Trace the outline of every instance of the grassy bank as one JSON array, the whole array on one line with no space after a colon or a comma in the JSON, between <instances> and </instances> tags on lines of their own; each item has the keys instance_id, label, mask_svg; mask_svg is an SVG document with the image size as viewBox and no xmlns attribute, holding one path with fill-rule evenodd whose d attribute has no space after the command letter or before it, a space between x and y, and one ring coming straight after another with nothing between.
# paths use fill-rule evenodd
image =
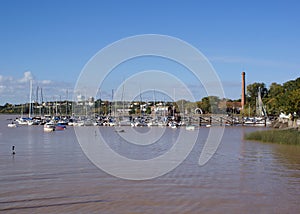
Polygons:
<instances>
[{"instance_id":1,"label":"grassy bank","mask_svg":"<svg viewBox=\"0 0 300 214\"><path fill-rule=\"evenodd\" d=\"M277 130L273 129L272 130L268 130L252 132L245 135L245 139L248 140L253 140L257 141L273 143L286 144L300 145L300 131L293 129L285 130L275 129Z\"/></svg>"}]
</instances>

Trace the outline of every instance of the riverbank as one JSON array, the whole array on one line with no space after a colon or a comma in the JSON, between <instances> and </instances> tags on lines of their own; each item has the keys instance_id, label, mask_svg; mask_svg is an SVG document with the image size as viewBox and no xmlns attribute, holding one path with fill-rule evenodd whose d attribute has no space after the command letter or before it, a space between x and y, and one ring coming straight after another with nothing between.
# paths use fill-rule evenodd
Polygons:
<instances>
[{"instance_id":1,"label":"riverbank","mask_svg":"<svg viewBox=\"0 0 300 214\"><path fill-rule=\"evenodd\" d=\"M300 132L297 128L295 129L274 129L261 131L257 131L249 133L247 133L244 137L244 139L249 140L264 142L273 143L285 144L296 145L300 145Z\"/></svg>"}]
</instances>

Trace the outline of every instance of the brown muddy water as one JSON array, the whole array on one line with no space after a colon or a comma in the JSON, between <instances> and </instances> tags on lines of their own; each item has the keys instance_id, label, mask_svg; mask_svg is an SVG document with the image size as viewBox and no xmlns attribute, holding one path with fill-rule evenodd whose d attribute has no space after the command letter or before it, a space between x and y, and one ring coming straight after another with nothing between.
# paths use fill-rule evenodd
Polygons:
<instances>
[{"instance_id":1,"label":"brown muddy water","mask_svg":"<svg viewBox=\"0 0 300 214\"><path fill-rule=\"evenodd\" d=\"M150 180L138 181L120 179L106 173L92 164L82 151L72 127L68 127L65 131L58 131L44 134L42 126L26 126L14 128L7 128L8 120L12 116L0 115L0 213L123 213L127 214L138 213L300 213L300 146L270 144L255 142L251 142L243 140L244 133L263 128L243 127L226 127L222 141L217 151L205 166L198 166L199 157L210 128L200 128L197 141L191 153L177 168L162 176ZM158 140L156 147L149 147L145 152L124 143L114 134L116 129L108 127L98 127L111 144L111 148L136 159L147 159L165 152L170 148L180 129L165 129L163 140ZM139 128L138 131L147 133L150 128ZM17 154L11 155L11 148L14 144ZM132 127L125 127L125 133ZM159 129L159 127L154 127L150 129Z\"/></svg>"}]
</instances>

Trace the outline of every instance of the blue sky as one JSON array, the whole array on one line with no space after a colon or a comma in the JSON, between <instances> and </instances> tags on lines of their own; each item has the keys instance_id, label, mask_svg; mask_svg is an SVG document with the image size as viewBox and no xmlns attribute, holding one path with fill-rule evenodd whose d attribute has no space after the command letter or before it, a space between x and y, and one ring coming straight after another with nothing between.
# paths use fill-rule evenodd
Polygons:
<instances>
[{"instance_id":1,"label":"blue sky","mask_svg":"<svg viewBox=\"0 0 300 214\"><path fill-rule=\"evenodd\" d=\"M82 69L89 59L106 46L123 38L140 34L161 34L176 37L189 43L201 51L213 65L223 84L226 97L236 99L240 97L241 72L246 71L247 83L263 82L268 85L273 82L282 83L300 76L300 12L300 3L296 1L206 1L198 0L192 1L160 0L96 1L46 0L42 1L0 0L0 104L26 102L29 96L29 80L34 78L34 86L38 85L43 88L44 95L46 100L65 98L67 90L71 92ZM103 89L103 96L110 94L111 88Z\"/></svg>"}]
</instances>

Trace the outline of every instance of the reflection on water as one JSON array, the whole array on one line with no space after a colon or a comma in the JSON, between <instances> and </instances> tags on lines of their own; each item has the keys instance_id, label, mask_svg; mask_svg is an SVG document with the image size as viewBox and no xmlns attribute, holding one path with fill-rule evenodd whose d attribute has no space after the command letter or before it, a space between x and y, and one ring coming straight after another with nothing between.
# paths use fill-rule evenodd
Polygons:
<instances>
[{"instance_id":1,"label":"reflection on water","mask_svg":"<svg viewBox=\"0 0 300 214\"><path fill-rule=\"evenodd\" d=\"M198 166L198 159L210 128L201 128L199 137L194 148L188 157L179 167L167 174L156 179L144 181L134 181L122 180L108 175L91 164L82 152L76 140L73 129L69 128L62 132L44 133L42 127L19 127L15 129L7 128L7 122L4 116L0 116L0 205L0 212L7 213L299 213L300 187L300 147L243 141L243 134L257 128L227 127L221 145L210 161L203 167ZM179 130L168 129L164 134L161 141L157 141L155 145L149 145L141 152L131 145L125 142L121 135L116 135L116 129L105 127L100 127L102 135L111 136L111 147L121 154L126 154L131 157L140 159L163 153L169 149ZM16 156L11 155L11 145L16 145Z\"/></svg>"},{"instance_id":2,"label":"reflection on water","mask_svg":"<svg viewBox=\"0 0 300 214\"><path fill-rule=\"evenodd\" d=\"M284 170L284 171L288 171L288 173L282 173L282 176L287 178L289 182L299 186L300 184L300 146L292 145L276 145L274 148L274 158L276 158L279 164L283 166Z\"/></svg>"},{"instance_id":3,"label":"reflection on water","mask_svg":"<svg viewBox=\"0 0 300 214\"><path fill-rule=\"evenodd\" d=\"M300 158L300 146L292 145L276 145L274 148L275 154L278 159L280 159L280 162L290 169L300 170L300 164L299 166Z\"/></svg>"}]
</instances>

